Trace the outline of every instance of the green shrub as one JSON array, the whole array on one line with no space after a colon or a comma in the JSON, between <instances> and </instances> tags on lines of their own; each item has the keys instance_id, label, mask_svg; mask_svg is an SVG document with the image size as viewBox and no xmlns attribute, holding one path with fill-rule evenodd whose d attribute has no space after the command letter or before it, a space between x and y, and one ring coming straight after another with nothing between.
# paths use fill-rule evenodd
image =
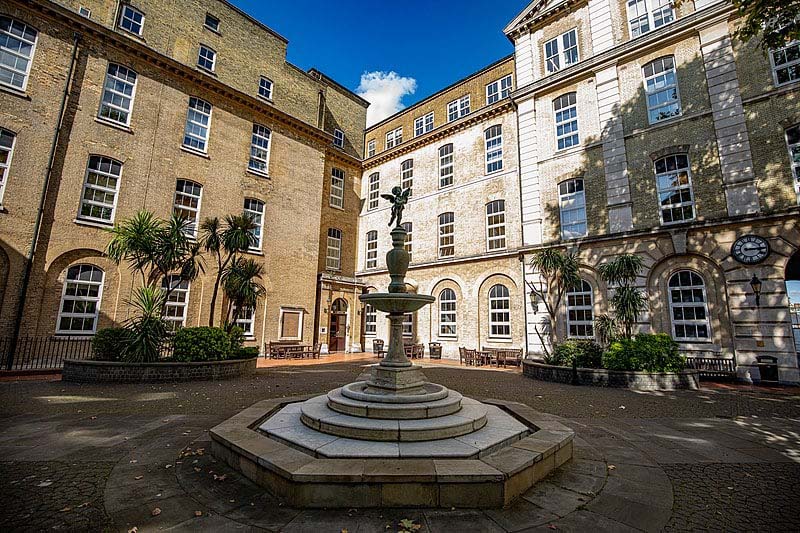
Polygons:
<instances>
[{"instance_id":1,"label":"green shrub","mask_svg":"<svg viewBox=\"0 0 800 533\"><path fill-rule=\"evenodd\" d=\"M543 356L543 362L548 365L561 366L572 366L570 351L563 349L559 349L564 343L558 345L549 353L545 353Z\"/></svg>"},{"instance_id":2,"label":"green shrub","mask_svg":"<svg viewBox=\"0 0 800 533\"><path fill-rule=\"evenodd\" d=\"M556 346L553 359L557 361L560 366L572 366L574 360L577 366L583 368L600 368L602 363L602 349L597 343L587 340L568 340Z\"/></svg>"},{"instance_id":3,"label":"green shrub","mask_svg":"<svg viewBox=\"0 0 800 533\"><path fill-rule=\"evenodd\" d=\"M222 328L210 327L192 327L179 329L174 338L174 359L181 362L210 361L225 360L231 355L232 349L230 337Z\"/></svg>"},{"instance_id":4,"label":"green shrub","mask_svg":"<svg viewBox=\"0 0 800 533\"><path fill-rule=\"evenodd\" d=\"M240 347L234 351L234 354L229 358L236 359L247 359L254 358L259 356L259 348L254 346L249 347Z\"/></svg>"},{"instance_id":5,"label":"green shrub","mask_svg":"<svg viewBox=\"0 0 800 533\"><path fill-rule=\"evenodd\" d=\"M678 353L678 344L669 335L663 334L642 334L630 339L621 339L612 343L602 357L603 368L611 370L643 371L650 372L675 372L685 369L686 359Z\"/></svg>"},{"instance_id":6,"label":"green shrub","mask_svg":"<svg viewBox=\"0 0 800 533\"><path fill-rule=\"evenodd\" d=\"M130 341L130 334L125 328L117 327L105 328L98 331L92 339L92 349L94 359L104 361L121 361L123 352L125 348Z\"/></svg>"}]
</instances>

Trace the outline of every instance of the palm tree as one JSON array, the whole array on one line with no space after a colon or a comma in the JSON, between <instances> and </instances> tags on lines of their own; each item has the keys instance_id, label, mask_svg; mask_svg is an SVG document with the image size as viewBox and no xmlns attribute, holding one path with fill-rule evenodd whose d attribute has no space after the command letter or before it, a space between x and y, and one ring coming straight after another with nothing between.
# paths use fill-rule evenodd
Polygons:
<instances>
[{"instance_id":1,"label":"palm tree","mask_svg":"<svg viewBox=\"0 0 800 533\"><path fill-rule=\"evenodd\" d=\"M633 285L638 275L644 267L644 261L640 256L633 254L623 254L618 256L613 260L598 267L599 273L609 286L614 286L614 294L609 302L614 310L615 318L622 326L624 338L632 338L634 324L638 317L647 307L645 295Z\"/></svg>"},{"instance_id":2,"label":"palm tree","mask_svg":"<svg viewBox=\"0 0 800 533\"><path fill-rule=\"evenodd\" d=\"M215 256L217 263L217 271L211 298L209 321L209 326L213 328L216 303L220 284L228 269L237 261L240 254L245 252L256 243L256 231L258 227L250 216L244 215L227 215L223 224L217 217L204 219L200 227L202 236L201 240L203 248Z\"/></svg>"},{"instance_id":3,"label":"palm tree","mask_svg":"<svg viewBox=\"0 0 800 533\"><path fill-rule=\"evenodd\" d=\"M566 253L560 250L551 248L534 253L531 264L534 274L538 274L540 279L538 283L528 282L528 287L540 302L544 303L548 316L547 343L537 325L534 329L542 345L546 357L550 356L550 348L555 347L558 341L556 321L562 300L566 291L580 284L579 265L576 255L572 253Z\"/></svg>"},{"instance_id":4,"label":"palm tree","mask_svg":"<svg viewBox=\"0 0 800 533\"><path fill-rule=\"evenodd\" d=\"M236 258L223 275L223 289L228 301L226 313L226 322L230 322L234 306L238 313L247 308L255 308L258 299L265 295L266 290L260 282L263 276L263 265L255 262L252 258Z\"/></svg>"},{"instance_id":5,"label":"palm tree","mask_svg":"<svg viewBox=\"0 0 800 533\"><path fill-rule=\"evenodd\" d=\"M167 333L167 327L161 315L166 302L166 294L160 289L151 285L140 287L134 292L134 296L128 303L138 310L138 314L127 321L125 325L128 335L123 350L123 359L129 362L149 362L156 361L159 357L162 344Z\"/></svg>"}]
</instances>

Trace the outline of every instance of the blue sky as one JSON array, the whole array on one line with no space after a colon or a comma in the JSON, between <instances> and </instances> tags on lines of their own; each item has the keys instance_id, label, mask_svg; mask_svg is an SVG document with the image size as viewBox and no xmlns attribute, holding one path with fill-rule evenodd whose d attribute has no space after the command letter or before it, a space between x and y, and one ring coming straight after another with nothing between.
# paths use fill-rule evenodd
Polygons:
<instances>
[{"instance_id":1,"label":"blue sky","mask_svg":"<svg viewBox=\"0 0 800 533\"><path fill-rule=\"evenodd\" d=\"M304 69L316 67L352 90L372 90L367 94L379 101L375 105L390 111L394 101L407 106L513 52L513 47L502 32L503 27L528 4L530 0L454 0L447 2L432 0L406 0L402 2L340 0L335 2L315 0L296 0L285 2L250 0L232 0L235 5L282 35L289 40L288 60ZM375 72L384 73L396 72L397 77L374 75L366 80L366 87L362 85L362 75Z\"/></svg>"}]
</instances>

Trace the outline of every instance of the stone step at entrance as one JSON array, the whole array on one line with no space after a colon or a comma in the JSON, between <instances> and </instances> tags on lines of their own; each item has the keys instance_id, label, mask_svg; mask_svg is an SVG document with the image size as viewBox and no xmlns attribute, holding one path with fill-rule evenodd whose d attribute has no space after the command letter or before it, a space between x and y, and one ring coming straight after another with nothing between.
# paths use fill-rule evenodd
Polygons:
<instances>
[{"instance_id":1,"label":"stone step at entrance","mask_svg":"<svg viewBox=\"0 0 800 533\"><path fill-rule=\"evenodd\" d=\"M328 408L343 414L365 418L398 420L403 419L422 419L438 417L455 414L461 409L463 397L460 393L450 390L444 398L429 402L407 403L378 403L355 399L344 395L341 387L328 392Z\"/></svg>"}]
</instances>

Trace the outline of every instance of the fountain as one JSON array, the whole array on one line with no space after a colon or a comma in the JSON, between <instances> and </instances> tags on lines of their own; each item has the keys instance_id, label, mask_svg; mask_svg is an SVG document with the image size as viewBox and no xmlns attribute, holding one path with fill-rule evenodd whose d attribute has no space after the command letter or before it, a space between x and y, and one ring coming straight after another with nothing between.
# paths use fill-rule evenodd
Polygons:
<instances>
[{"instance_id":1,"label":"fountain","mask_svg":"<svg viewBox=\"0 0 800 533\"><path fill-rule=\"evenodd\" d=\"M572 431L551 416L539 413L520 403L497 401L479 402L427 380L421 368L407 359L402 340L402 317L436 301L431 295L407 293L404 279L410 258L404 248L406 233L400 224L409 192L395 187L390 195L381 195L392 203L392 248L385 256L391 280L387 293L363 294L360 299L388 315L390 326L388 354L357 381L315 397L277 399L261 401L211 430L213 454L290 504L301 507L500 507L510 503L540 479L572 457Z\"/></svg>"}]
</instances>

